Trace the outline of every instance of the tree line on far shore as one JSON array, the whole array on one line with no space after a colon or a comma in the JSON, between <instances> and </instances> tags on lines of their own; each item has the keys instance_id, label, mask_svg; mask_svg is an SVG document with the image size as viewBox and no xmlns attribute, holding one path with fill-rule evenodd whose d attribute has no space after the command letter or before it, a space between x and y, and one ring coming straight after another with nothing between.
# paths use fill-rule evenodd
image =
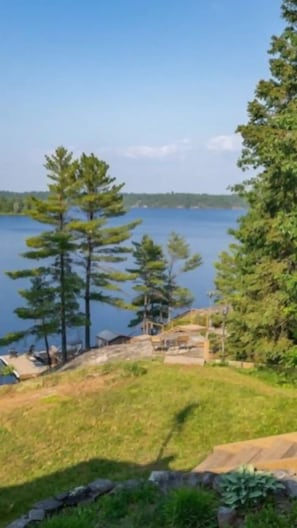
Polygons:
<instances>
[{"instance_id":1,"label":"tree line on far shore","mask_svg":"<svg viewBox=\"0 0 297 528\"><path fill-rule=\"evenodd\" d=\"M61 335L61 349L63 361L67 361L67 335L70 328L83 326L85 330L84 347L87 351L91 346L92 302L104 303L133 311L130 326L142 325L151 332L170 320L173 310L190 306L193 300L191 291L178 285L178 275L195 269L201 265L201 256L190 252L189 246L182 236L172 232L165 248L155 243L149 235L144 235L140 241L130 241L135 228L141 221L137 220L121 224L113 220L126 214L122 192L123 184L119 184L109 174L109 166L93 154L84 154L78 159L73 159L73 155L63 147L58 147L52 156L46 156L45 166L49 181L47 194L39 196L33 195L26 197L26 214L43 225L43 232L26 240L27 250L21 255L31 264L25 269L6 272L13 280L26 278L29 282L27 288L20 289L19 293L23 300L22 306L15 309L16 316L29 322L26 330L10 332L0 339L0 345L14 343L28 335L43 340L50 363L49 336ZM126 281L131 281L135 296L130 303L122 294L120 285ZM125 269L124 264L129 254L134 258L129 269Z\"/></svg>"},{"instance_id":2,"label":"tree line on far shore","mask_svg":"<svg viewBox=\"0 0 297 528\"><path fill-rule=\"evenodd\" d=\"M224 209L235 209L245 207L245 202L236 194L217 195L207 194L181 193L128 193L122 192L124 208L171 208ZM17 215L26 214L30 206L30 197L34 196L41 199L46 199L48 195L48 191L40 192L33 191L31 192L20 192L0 191L0 214L7 215Z\"/></svg>"}]
</instances>

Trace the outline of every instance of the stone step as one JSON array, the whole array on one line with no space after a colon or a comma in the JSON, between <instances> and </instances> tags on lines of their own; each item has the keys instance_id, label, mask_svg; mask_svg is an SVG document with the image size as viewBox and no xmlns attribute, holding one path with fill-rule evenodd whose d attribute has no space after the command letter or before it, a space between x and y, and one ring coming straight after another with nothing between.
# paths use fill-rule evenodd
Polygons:
<instances>
[{"instance_id":1,"label":"stone step","mask_svg":"<svg viewBox=\"0 0 297 528\"><path fill-rule=\"evenodd\" d=\"M284 458L276 460L270 460L260 461L259 463L255 464L255 467L260 470L268 471L279 470L291 470L297 472L297 457L290 457L288 458Z\"/></svg>"},{"instance_id":2,"label":"stone step","mask_svg":"<svg viewBox=\"0 0 297 528\"><path fill-rule=\"evenodd\" d=\"M293 442L297 442L297 432L292 432L294 433L289 433L278 435L273 436L256 438L248 440L230 443L228 444L220 444L213 449L235 449L237 450L249 445L257 445L262 448L269 448L276 440L280 440L282 439L287 440Z\"/></svg>"},{"instance_id":3,"label":"stone step","mask_svg":"<svg viewBox=\"0 0 297 528\"><path fill-rule=\"evenodd\" d=\"M269 472L276 470L286 470L293 471L297 472L297 457L288 458L275 460L268 460L251 463L257 470L261 470ZM219 473L224 473L237 468L225 466L218 466L210 469L212 472Z\"/></svg>"},{"instance_id":4,"label":"stone step","mask_svg":"<svg viewBox=\"0 0 297 528\"><path fill-rule=\"evenodd\" d=\"M297 468L297 433L289 433L276 436L260 438L257 439L216 446L211 454L194 469L194 471L210 471L225 472L240 466L251 464L260 469L284 469L289 468L292 464Z\"/></svg>"},{"instance_id":5,"label":"stone step","mask_svg":"<svg viewBox=\"0 0 297 528\"><path fill-rule=\"evenodd\" d=\"M235 468L241 465L244 465L251 464L256 460L261 459L261 455L263 451L263 450L256 445L252 446L246 446L239 450L237 454L233 455L228 464L228 468Z\"/></svg>"},{"instance_id":6,"label":"stone step","mask_svg":"<svg viewBox=\"0 0 297 528\"><path fill-rule=\"evenodd\" d=\"M297 443L284 439L276 439L272 444L270 448L264 449L259 461L271 460L275 460L285 458L289 458L297 453Z\"/></svg>"},{"instance_id":7,"label":"stone step","mask_svg":"<svg viewBox=\"0 0 297 528\"><path fill-rule=\"evenodd\" d=\"M232 459L233 455L232 451L225 450L219 449L220 450L215 450L200 464L193 470L195 471L199 471L212 470L213 467L219 466L223 466L228 465L228 460Z\"/></svg>"}]
</instances>

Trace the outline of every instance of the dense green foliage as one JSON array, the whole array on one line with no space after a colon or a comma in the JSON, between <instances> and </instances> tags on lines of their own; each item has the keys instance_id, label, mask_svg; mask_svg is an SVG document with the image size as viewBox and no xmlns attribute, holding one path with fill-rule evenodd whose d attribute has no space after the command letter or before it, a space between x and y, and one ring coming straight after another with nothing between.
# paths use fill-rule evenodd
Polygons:
<instances>
[{"instance_id":1,"label":"dense green foliage","mask_svg":"<svg viewBox=\"0 0 297 528\"><path fill-rule=\"evenodd\" d=\"M287 510L279 511L271 505L265 507L255 512L252 512L247 515L246 520L245 528L295 528L297 525L297 502L293 501L290 508L287 508Z\"/></svg>"},{"instance_id":2,"label":"dense green foliage","mask_svg":"<svg viewBox=\"0 0 297 528\"><path fill-rule=\"evenodd\" d=\"M170 528L218 528L216 511L220 500L214 492L201 488L182 488L170 491L166 494L148 484L144 483L136 489L123 489L113 494L102 497L99 502L92 505L77 508L63 513L41 523L41 528ZM297 504L296 499L278 507L272 500L268 506L265 500L256 508L250 507L242 516L239 525L248 528L297 528Z\"/></svg>"},{"instance_id":3,"label":"dense green foliage","mask_svg":"<svg viewBox=\"0 0 297 528\"><path fill-rule=\"evenodd\" d=\"M133 242L134 249L126 245L139 221L135 221L122 225L110 223L110 219L126 214L122 192L123 184L119 184L109 174L107 164L93 155L84 154L77 160L63 147L59 147L52 156L46 156L46 165L49 180L48 191L41 197L33 195L26 197L26 214L47 227L46 231L26 240L27 250L22 256L34 261L35 267L6 273L13 279L30 278L30 285L19 292L26 304L14 310L16 315L32 324L22 331L10 332L0 339L0 345L13 343L28 335L35 336L37 340L43 339L50 364L49 345L49 336L60 334L63 362L67 361L67 329L77 326L85 326L85 350L91 347L92 302L96 301L134 310L135 316L131 322L131 326L144 323L143 330L147 333L159 331L161 325L170 321L173 310L188 307L194 302L191 291L178 285L178 275L194 270L201 265L202 260L199 254L191 255L189 246L183 237L175 233L171 233L165 249L158 245L146 234L140 242ZM121 297L120 283L127 280L134 281L133 289L138 293L130 304ZM135 262L134 268L124 271L116 265L123 263L132 251Z\"/></svg>"},{"instance_id":4,"label":"dense green foliage","mask_svg":"<svg viewBox=\"0 0 297 528\"><path fill-rule=\"evenodd\" d=\"M203 261L198 253L191 255L189 246L183 237L172 231L169 237L165 248L155 243L148 235L144 235L140 242L133 242L134 248L133 254L135 267L128 270L136 282L133 288L137 294L132 301L135 312L135 316L130 323L131 327L142 323L145 333L158 331L160 326L170 321L173 310L191 306L194 299L190 290L181 286L177 283L179 274L192 271L200 266Z\"/></svg>"},{"instance_id":5,"label":"dense green foliage","mask_svg":"<svg viewBox=\"0 0 297 528\"><path fill-rule=\"evenodd\" d=\"M40 524L41 528L159 528L217 528L216 515L216 509L217 501L214 493L201 489L184 488L171 491L167 494L162 493L159 489L152 485L144 483L137 488L120 490L116 493L104 497L96 504L59 515Z\"/></svg>"},{"instance_id":6,"label":"dense green foliage","mask_svg":"<svg viewBox=\"0 0 297 528\"><path fill-rule=\"evenodd\" d=\"M49 352L49 335L58 334L60 330L60 315L57 309L58 302L57 299L57 288L51 282L49 270L42 268L37 268L29 271L30 275L30 287L26 289L20 289L19 294L25 300L25 305L15 309L16 314L20 319L32 321L32 324L25 330L9 334L5 337L7 343L13 342L27 335L33 336L44 341L45 350L47 355L48 363L51 366L51 358ZM13 272L8 274L13 278L17 278L24 275L21 273Z\"/></svg>"},{"instance_id":7,"label":"dense green foliage","mask_svg":"<svg viewBox=\"0 0 297 528\"><path fill-rule=\"evenodd\" d=\"M132 229L140 222L135 221L125 225L110 226L108 222L110 218L125 215L125 210L121 190L124 184L116 184L114 179L108 173L109 166L103 161L99 160L93 154L89 156L82 154L74 174L74 179L71 191L70 202L74 207L75 213L71 213L73 217L69 224L69 230L75 238L76 261L78 266L82 267L84 311L86 321L85 328L85 349L89 349L91 345L90 339L91 313L91 301L95 301L120 306L124 304L122 300L109 293L119 290L118 282L130 279L128 275L116 269L114 265L124 261L130 248L123 245L131 236Z\"/></svg>"},{"instance_id":8,"label":"dense green foliage","mask_svg":"<svg viewBox=\"0 0 297 528\"><path fill-rule=\"evenodd\" d=\"M44 339L47 353L49 358L48 338L50 334L61 334L61 348L63 361L67 361L67 328L83 325L84 318L79 309L79 296L83 282L73 268L73 254L75 247L73 237L68 228L69 224L69 190L73 178L75 167L72 158L72 154L62 147L58 147L52 156L47 156L45 165L50 183L48 195L46 200L40 199L34 196L29 199L30 209L29 213L32 218L49 228L36 236L26 239L27 250L23 253L23 257L34 263L35 267L7 273L14 279L27 277L31 279L31 288L20 292L27 305L16 309L15 313L23 319L32 319L36 323L25 331L8 334L1 339L2 342L15 341L27 334L31 334ZM41 268L40 262L44 263Z\"/></svg>"},{"instance_id":9,"label":"dense green foliage","mask_svg":"<svg viewBox=\"0 0 297 528\"><path fill-rule=\"evenodd\" d=\"M183 193L154 193L150 194L136 193L124 193L124 202L127 207L138 207L161 208L199 208L203 209L212 208L223 209L240 208L245 207L245 202L236 194L217 195L205 194Z\"/></svg>"},{"instance_id":10,"label":"dense green foliage","mask_svg":"<svg viewBox=\"0 0 297 528\"><path fill-rule=\"evenodd\" d=\"M168 239L165 252L166 258L166 273L164 290L166 295L167 309L168 314L166 320L171 321L172 310L176 309L188 307L192 304L194 299L191 291L187 288L179 286L177 282L179 275L197 269L202 263L202 257L199 253L191 254L189 245L183 237L172 231Z\"/></svg>"},{"instance_id":11,"label":"dense green foliage","mask_svg":"<svg viewBox=\"0 0 297 528\"><path fill-rule=\"evenodd\" d=\"M133 288L137 295L133 298L132 303L135 311L135 315L131 321L129 326L134 326L142 324L144 333L150 333L150 322L159 323L163 323L163 317L166 317L166 299L164 295L164 290L166 263L162 247L154 242L148 235L144 235L140 242L133 242L134 250L133 249L134 266L128 270L132 275L134 279L134 284Z\"/></svg>"},{"instance_id":12,"label":"dense green foliage","mask_svg":"<svg viewBox=\"0 0 297 528\"><path fill-rule=\"evenodd\" d=\"M0 191L0 214L7 215L13 215L26 214L28 207L28 203L31 197L34 196L41 199L46 199L48 193L43 191L39 192L34 191L30 192L20 192Z\"/></svg>"},{"instance_id":13,"label":"dense green foliage","mask_svg":"<svg viewBox=\"0 0 297 528\"><path fill-rule=\"evenodd\" d=\"M170 528L213 528L217 527L216 513L218 502L214 492L202 489L196 489L184 487L171 491L165 499L161 511L163 519L163 526Z\"/></svg>"},{"instance_id":14,"label":"dense green foliage","mask_svg":"<svg viewBox=\"0 0 297 528\"><path fill-rule=\"evenodd\" d=\"M221 195L200 194L188 193L154 193L150 194L138 193L123 193L123 202L125 208L137 207L160 208L175 208L179 207L186 208L198 208L205 209L210 208L223 209L240 208L245 207L245 202L237 194ZM28 206L28 198L33 195L46 200L47 192L35 192L35 191L23 193L0 191L0 214L25 214Z\"/></svg>"},{"instance_id":15,"label":"dense green foliage","mask_svg":"<svg viewBox=\"0 0 297 528\"><path fill-rule=\"evenodd\" d=\"M271 78L258 82L254 100L248 104L248 123L237 128L243 139L243 148L239 163L243 170L254 169L257 173L233 189L249 204L248 212L241 218L237 229L232 231L235 241L227 252L223 253L218 264L217 285L220 297L232 308L228 315L228 350L242 357L248 357L260 362L278 363L286 360L287 355L296 356L297 334L297 262L296 258L297 242L297 22L297 0L283 0L282 13L286 23L286 27L280 37L272 37L270 66Z\"/></svg>"},{"instance_id":16,"label":"dense green foliage","mask_svg":"<svg viewBox=\"0 0 297 528\"><path fill-rule=\"evenodd\" d=\"M234 509L239 509L246 510L248 509L264 503L269 497L273 498L273 494L284 489L284 485L279 482L272 474L256 470L251 466L242 466L237 471L233 471L222 476L220 483L220 488L223 501L225 505Z\"/></svg>"},{"instance_id":17,"label":"dense green foliage","mask_svg":"<svg viewBox=\"0 0 297 528\"><path fill-rule=\"evenodd\" d=\"M111 304L124 305L123 301L109 294L109 290L119 290L117 283L131 277L113 267L124 260L130 249L122 244L130 238L132 229L137 225L137 221L124 225L111 226L108 220L125 214L121 190L123 185L118 185L108 173L108 165L91 154L90 156L83 154L79 160L74 160L72 154L63 147L59 147L52 156L45 156L49 182L47 195L42 199L32 195L27 201L27 215L48 228L36 236L26 239L27 251L22 255L35 263L35 267L7 273L12 279L31 278L30 287L19 291L26 305L16 309L15 313L22 319L32 320L34 324L23 331L10 333L0 339L1 345L17 341L26 335L32 335L44 339L45 347L49 357L48 336L61 334L61 347L63 362L67 361L67 329L77 326L85 326L85 348L90 349L91 301L98 301ZM80 311L80 299L83 299L84 312ZM81 267L83 272L77 273Z\"/></svg>"}]
</instances>

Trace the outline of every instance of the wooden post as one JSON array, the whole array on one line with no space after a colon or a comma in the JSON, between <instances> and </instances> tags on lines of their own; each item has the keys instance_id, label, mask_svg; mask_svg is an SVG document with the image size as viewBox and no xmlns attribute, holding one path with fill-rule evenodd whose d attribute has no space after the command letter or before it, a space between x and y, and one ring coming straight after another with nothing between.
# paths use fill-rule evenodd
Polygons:
<instances>
[{"instance_id":1,"label":"wooden post","mask_svg":"<svg viewBox=\"0 0 297 528\"><path fill-rule=\"evenodd\" d=\"M203 356L204 360L206 363L209 362L210 358L209 345L209 341L208 339L204 339L204 345Z\"/></svg>"}]
</instances>

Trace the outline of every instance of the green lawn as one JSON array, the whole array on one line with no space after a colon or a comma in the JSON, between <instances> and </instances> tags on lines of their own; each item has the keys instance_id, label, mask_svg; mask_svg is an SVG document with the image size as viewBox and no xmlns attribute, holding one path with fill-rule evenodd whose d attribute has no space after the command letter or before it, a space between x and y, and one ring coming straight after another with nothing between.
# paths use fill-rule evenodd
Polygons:
<instances>
[{"instance_id":1,"label":"green lawn","mask_svg":"<svg viewBox=\"0 0 297 528\"><path fill-rule=\"evenodd\" d=\"M297 390L272 386L261 380L221 367L189 368L178 366L168 366L155 361L136 365L129 363L102 368L75 371L45 377L16 386L0 388L0 527L4 527L8 522L27 510L36 501L100 477L123 479L146 474L153 468L165 468L187 470L198 464L216 444L293 431L297 430L296 396Z\"/></svg>"}]
</instances>

